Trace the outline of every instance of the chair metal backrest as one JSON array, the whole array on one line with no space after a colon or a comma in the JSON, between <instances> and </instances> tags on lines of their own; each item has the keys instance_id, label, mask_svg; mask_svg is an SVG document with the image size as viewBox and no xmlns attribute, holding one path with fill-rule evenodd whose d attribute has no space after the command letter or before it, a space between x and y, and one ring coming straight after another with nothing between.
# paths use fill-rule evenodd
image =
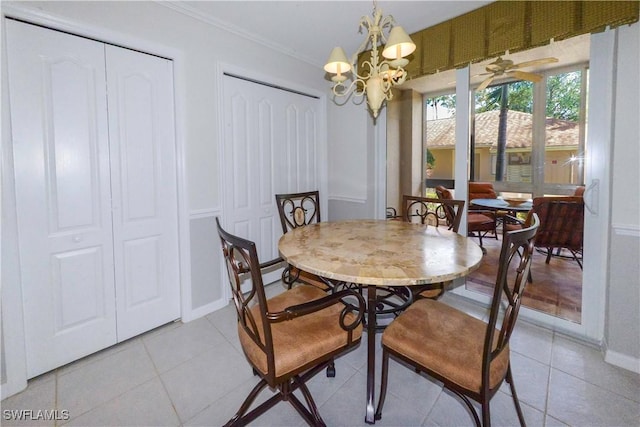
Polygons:
<instances>
[{"instance_id":1,"label":"chair metal backrest","mask_svg":"<svg viewBox=\"0 0 640 427\"><path fill-rule=\"evenodd\" d=\"M284 194L276 194L275 196L281 222L283 233L287 233L289 230L306 225L320 222L320 210L319 191Z\"/></svg>"},{"instance_id":2,"label":"chair metal backrest","mask_svg":"<svg viewBox=\"0 0 640 427\"><path fill-rule=\"evenodd\" d=\"M502 352L507 346L515 325L519 311L522 297L531 265L531 258L534 248L536 233L539 229L540 221L537 215L532 214L529 227L519 230L506 232L503 237L503 241L499 261L499 267L490 308L490 314L484 343L482 369L482 393L486 395L489 391L491 364ZM502 327L496 329L499 319Z\"/></svg>"},{"instance_id":3,"label":"chair metal backrest","mask_svg":"<svg viewBox=\"0 0 640 427\"><path fill-rule=\"evenodd\" d=\"M411 222L418 221L422 224L428 224L438 226L442 220L447 224L448 229L458 233L458 231L461 220L465 202L461 200L447 199L439 196L439 198L428 198L416 196L403 195L402 209L402 217L405 222Z\"/></svg>"},{"instance_id":4,"label":"chair metal backrest","mask_svg":"<svg viewBox=\"0 0 640 427\"><path fill-rule=\"evenodd\" d=\"M216 216L216 223L222 246L222 250L225 260L235 308L239 326L261 351L265 353L267 361L267 376L271 383L275 374L275 367L272 334L270 324L266 317L268 310L267 302L255 243L245 239L227 233L221 226L218 218ZM247 291L242 289L241 285L245 282L244 276L249 275L251 288ZM257 303L259 307L260 319L255 316L256 310L251 310Z\"/></svg>"},{"instance_id":5,"label":"chair metal backrest","mask_svg":"<svg viewBox=\"0 0 640 427\"><path fill-rule=\"evenodd\" d=\"M582 250L583 246L584 220L584 202L582 196L571 196L567 197L538 197L534 198L529 217L535 212L538 216L540 221L540 225L536 239L536 247L551 248L566 248L575 251ZM527 223L531 220L527 217Z\"/></svg>"}]
</instances>

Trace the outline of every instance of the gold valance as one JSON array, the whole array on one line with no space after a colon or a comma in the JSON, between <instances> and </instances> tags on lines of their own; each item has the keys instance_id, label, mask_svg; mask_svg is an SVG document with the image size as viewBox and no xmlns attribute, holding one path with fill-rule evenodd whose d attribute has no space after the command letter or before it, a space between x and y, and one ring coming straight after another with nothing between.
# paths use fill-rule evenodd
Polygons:
<instances>
[{"instance_id":1,"label":"gold valance","mask_svg":"<svg viewBox=\"0 0 640 427\"><path fill-rule=\"evenodd\" d=\"M559 40L583 34L603 31L604 29L637 22L640 14L640 1L508 1L504 0L495 2L455 18L410 35L418 46L407 69L410 79L440 71L467 66L469 64L501 55L506 51L513 52L520 51L547 44L552 40Z\"/></svg>"}]
</instances>

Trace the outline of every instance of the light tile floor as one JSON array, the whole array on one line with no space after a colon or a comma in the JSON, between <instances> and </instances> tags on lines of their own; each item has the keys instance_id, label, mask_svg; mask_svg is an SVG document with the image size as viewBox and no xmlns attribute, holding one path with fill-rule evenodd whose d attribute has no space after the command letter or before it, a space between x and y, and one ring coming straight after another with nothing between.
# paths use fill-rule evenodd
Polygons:
<instances>
[{"instance_id":1,"label":"light tile floor","mask_svg":"<svg viewBox=\"0 0 640 427\"><path fill-rule=\"evenodd\" d=\"M232 416L257 380L245 360L238 342L233 307L228 307L189 323L172 323L31 380L26 390L1 402L3 411L2 425L162 426L221 426ZM640 376L605 363L600 350L520 320L511 342L512 360L516 386L529 426L640 426ZM391 361L389 392L379 426L465 426L474 424L463 405L437 382ZM337 376L329 379L322 372L310 381L309 386L327 426L364 426L366 351L364 337L360 347L336 360ZM301 426L306 424L288 403L281 402L254 422L255 426ZM498 426L510 426L519 424L506 383L492 401L492 423ZM56 422L7 420L5 410L67 410L71 418ZM486 317L485 309L447 294L444 301L480 318ZM278 283L267 287L268 293L275 294L282 290L282 285Z\"/></svg>"}]
</instances>

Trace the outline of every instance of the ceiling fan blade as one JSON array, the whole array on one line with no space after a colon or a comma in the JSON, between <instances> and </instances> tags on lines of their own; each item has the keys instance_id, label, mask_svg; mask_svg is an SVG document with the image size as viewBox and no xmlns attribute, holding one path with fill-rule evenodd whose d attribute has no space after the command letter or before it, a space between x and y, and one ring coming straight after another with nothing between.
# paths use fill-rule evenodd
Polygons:
<instances>
[{"instance_id":1,"label":"ceiling fan blade","mask_svg":"<svg viewBox=\"0 0 640 427\"><path fill-rule=\"evenodd\" d=\"M550 57L546 58L543 58L524 62L516 64L508 68L511 68L509 69L522 68L529 67L529 66L545 64L550 63L554 63L558 62L558 59L554 57Z\"/></svg>"},{"instance_id":2,"label":"ceiling fan blade","mask_svg":"<svg viewBox=\"0 0 640 427\"><path fill-rule=\"evenodd\" d=\"M507 72L511 75L519 79L530 81L536 83L540 82L542 79L542 75L521 71L514 70Z\"/></svg>"},{"instance_id":3,"label":"ceiling fan blade","mask_svg":"<svg viewBox=\"0 0 640 427\"><path fill-rule=\"evenodd\" d=\"M483 81L478 87L476 90L476 92L482 91L483 90L494 80L495 76L491 76Z\"/></svg>"},{"instance_id":4,"label":"ceiling fan blade","mask_svg":"<svg viewBox=\"0 0 640 427\"><path fill-rule=\"evenodd\" d=\"M481 73L470 76L470 79L473 79L477 77L494 75L496 73L492 72L488 72L486 73Z\"/></svg>"}]
</instances>

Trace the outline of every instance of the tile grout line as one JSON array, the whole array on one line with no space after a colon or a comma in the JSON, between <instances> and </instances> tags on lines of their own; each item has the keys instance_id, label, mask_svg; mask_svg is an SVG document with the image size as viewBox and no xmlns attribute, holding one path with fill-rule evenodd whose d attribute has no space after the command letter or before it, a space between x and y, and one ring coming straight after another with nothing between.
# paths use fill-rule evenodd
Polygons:
<instances>
[{"instance_id":1,"label":"tile grout line","mask_svg":"<svg viewBox=\"0 0 640 427\"><path fill-rule=\"evenodd\" d=\"M154 360L150 353L145 341L141 337L141 341L146 353L150 360L153 366L156 377L159 380L163 390L165 393L171 405L171 407L179 423L179 426L182 426L184 423L179 414L172 399L170 394L167 389ZM154 380L152 378L150 381Z\"/></svg>"}]
</instances>

